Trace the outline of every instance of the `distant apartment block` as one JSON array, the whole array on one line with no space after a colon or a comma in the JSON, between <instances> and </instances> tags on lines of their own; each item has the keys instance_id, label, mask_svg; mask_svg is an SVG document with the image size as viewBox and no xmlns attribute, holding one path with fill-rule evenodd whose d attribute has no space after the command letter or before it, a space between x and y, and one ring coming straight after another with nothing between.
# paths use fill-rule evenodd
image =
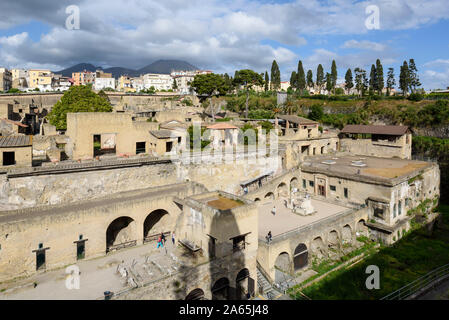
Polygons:
<instances>
[{"instance_id":1,"label":"distant apartment block","mask_svg":"<svg viewBox=\"0 0 449 320\"><path fill-rule=\"evenodd\" d=\"M110 88L115 90L116 86L115 79L111 77L96 77L94 84L94 89L98 91L103 90L107 88Z\"/></svg>"},{"instance_id":2,"label":"distant apartment block","mask_svg":"<svg viewBox=\"0 0 449 320\"><path fill-rule=\"evenodd\" d=\"M153 74L149 73L151 74L146 74L143 76L143 80L145 89L149 89L149 88L153 87L158 91L164 90L168 90L173 88L173 80L171 76L172 75L164 74Z\"/></svg>"},{"instance_id":3,"label":"distant apartment block","mask_svg":"<svg viewBox=\"0 0 449 320\"><path fill-rule=\"evenodd\" d=\"M72 78L74 82L74 85L81 85L94 84L96 76L96 72L92 72L84 70L85 71L80 72L76 72L72 73Z\"/></svg>"},{"instance_id":4,"label":"distant apartment block","mask_svg":"<svg viewBox=\"0 0 449 320\"><path fill-rule=\"evenodd\" d=\"M0 91L6 92L12 88L12 77L11 73L8 69L4 68L0 68Z\"/></svg>"}]
</instances>

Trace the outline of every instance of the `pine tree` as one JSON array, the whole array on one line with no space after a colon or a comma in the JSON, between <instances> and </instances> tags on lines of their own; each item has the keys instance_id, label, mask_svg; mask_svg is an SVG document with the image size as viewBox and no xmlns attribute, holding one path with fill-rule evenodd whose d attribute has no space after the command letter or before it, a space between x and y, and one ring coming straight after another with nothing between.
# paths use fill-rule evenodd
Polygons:
<instances>
[{"instance_id":1,"label":"pine tree","mask_svg":"<svg viewBox=\"0 0 449 320\"><path fill-rule=\"evenodd\" d=\"M276 90L280 89L280 81L281 77L279 67L276 61L277 60L273 60L271 71L271 88L272 90Z\"/></svg>"},{"instance_id":2,"label":"pine tree","mask_svg":"<svg viewBox=\"0 0 449 320\"><path fill-rule=\"evenodd\" d=\"M410 59L409 62L410 81L410 88L411 92L416 92L416 88L421 86L420 80L419 80L417 67L416 67L414 59Z\"/></svg>"},{"instance_id":3,"label":"pine tree","mask_svg":"<svg viewBox=\"0 0 449 320\"><path fill-rule=\"evenodd\" d=\"M384 87L384 80L383 67L379 58L376 61L376 78L378 94L381 95Z\"/></svg>"},{"instance_id":4,"label":"pine tree","mask_svg":"<svg viewBox=\"0 0 449 320\"><path fill-rule=\"evenodd\" d=\"M337 68L335 60L332 61L331 72L331 85L334 92L333 92L335 95L335 91L337 80Z\"/></svg>"},{"instance_id":5,"label":"pine tree","mask_svg":"<svg viewBox=\"0 0 449 320\"><path fill-rule=\"evenodd\" d=\"M387 89L387 96L389 96L396 83L395 84L394 70L391 66L388 70L387 77L386 87Z\"/></svg>"},{"instance_id":6,"label":"pine tree","mask_svg":"<svg viewBox=\"0 0 449 320\"><path fill-rule=\"evenodd\" d=\"M353 79L353 77L352 72L350 68L349 68L346 73L345 76L345 87L347 91L348 96L350 91L354 86Z\"/></svg>"},{"instance_id":7,"label":"pine tree","mask_svg":"<svg viewBox=\"0 0 449 320\"><path fill-rule=\"evenodd\" d=\"M369 91L370 95L373 94L374 91L377 91L377 75L376 68L373 63L373 65L371 67L369 85Z\"/></svg>"},{"instance_id":8,"label":"pine tree","mask_svg":"<svg viewBox=\"0 0 449 320\"><path fill-rule=\"evenodd\" d=\"M321 94L322 87L324 83L324 72L323 68L321 64L319 64L317 68L316 84L319 88L320 94Z\"/></svg>"},{"instance_id":9,"label":"pine tree","mask_svg":"<svg viewBox=\"0 0 449 320\"><path fill-rule=\"evenodd\" d=\"M302 93L302 91L306 88L306 84L305 73L303 67L301 59L298 63L297 80L297 86L298 90Z\"/></svg>"},{"instance_id":10,"label":"pine tree","mask_svg":"<svg viewBox=\"0 0 449 320\"><path fill-rule=\"evenodd\" d=\"M269 78L267 70L265 73L265 87L264 89L266 93L269 89Z\"/></svg>"},{"instance_id":11,"label":"pine tree","mask_svg":"<svg viewBox=\"0 0 449 320\"><path fill-rule=\"evenodd\" d=\"M307 85L309 88L313 88L314 85L313 76L312 70L308 70L307 75Z\"/></svg>"},{"instance_id":12,"label":"pine tree","mask_svg":"<svg viewBox=\"0 0 449 320\"><path fill-rule=\"evenodd\" d=\"M298 79L297 74L294 70L291 74L290 81L290 86L292 89L296 89L298 86L298 81L297 83Z\"/></svg>"},{"instance_id":13,"label":"pine tree","mask_svg":"<svg viewBox=\"0 0 449 320\"><path fill-rule=\"evenodd\" d=\"M409 93L408 92L410 85L410 71L408 65L406 61L405 60L403 64L401 67L399 79L399 87L402 91L404 96L405 96Z\"/></svg>"}]
</instances>

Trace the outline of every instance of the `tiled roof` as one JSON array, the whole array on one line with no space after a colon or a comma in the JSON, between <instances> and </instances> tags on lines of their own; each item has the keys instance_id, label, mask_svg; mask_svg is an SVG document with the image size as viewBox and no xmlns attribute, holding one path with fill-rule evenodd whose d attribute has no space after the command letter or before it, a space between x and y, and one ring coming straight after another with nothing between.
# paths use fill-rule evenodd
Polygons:
<instances>
[{"instance_id":1,"label":"tiled roof","mask_svg":"<svg viewBox=\"0 0 449 320\"><path fill-rule=\"evenodd\" d=\"M16 147L31 146L32 146L32 136L22 135L18 136L12 136L0 137L0 148Z\"/></svg>"},{"instance_id":2,"label":"tiled roof","mask_svg":"<svg viewBox=\"0 0 449 320\"><path fill-rule=\"evenodd\" d=\"M390 135L403 135L410 129L406 126L383 125L346 125L341 131L341 133L369 134Z\"/></svg>"}]
</instances>

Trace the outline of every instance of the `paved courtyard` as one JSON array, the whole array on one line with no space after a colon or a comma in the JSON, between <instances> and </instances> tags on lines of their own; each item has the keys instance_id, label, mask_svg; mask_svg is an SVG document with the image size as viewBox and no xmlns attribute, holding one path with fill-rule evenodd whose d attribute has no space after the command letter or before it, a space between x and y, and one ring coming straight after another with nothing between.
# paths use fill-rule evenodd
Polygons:
<instances>
[{"instance_id":1,"label":"paved courtyard","mask_svg":"<svg viewBox=\"0 0 449 320\"><path fill-rule=\"evenodd\" d=\"M97 259L81 261L76 264L79 268L80 285L78 289L69 290L66 286L66 280L69 275L64 268L43 273L15 282L13 288L0 287L5 290L0 293L0 300L9 299L41 299L45 300L80 299L95 299L104 298L104 291L111 291L116 293L127 288L132 288L135 283L143 283L161 278L169 274L175 273L181 265L178 259L174 254L175 247L168 238L166 243L167 253L162 248L156 249L156 243L152 242L145 245L122 250ZM119 270L127 276L123 277ZM34 288L34 283L38 284Z\"/></svg>"},{"instance_id":2,"label":"paved courtyard","mask_svg":"<svg viewBox=\"0 0 449 320\"><path fill-rule=\"evenodd\" d=\"M316 211L313 215L307 216L302 216L294 213L284 205L284 200L280 199L281 200L273 200L260 205L259 208L259 237L265 237L270 230L273 237L274 237L283 233L309 224L317 221L343 212L350 209L345 207L322 201L314 199L311 199L312 205ZM276 209L276 213L274 216L271 211L275 205Z\"/></svg>"}]
</instances>

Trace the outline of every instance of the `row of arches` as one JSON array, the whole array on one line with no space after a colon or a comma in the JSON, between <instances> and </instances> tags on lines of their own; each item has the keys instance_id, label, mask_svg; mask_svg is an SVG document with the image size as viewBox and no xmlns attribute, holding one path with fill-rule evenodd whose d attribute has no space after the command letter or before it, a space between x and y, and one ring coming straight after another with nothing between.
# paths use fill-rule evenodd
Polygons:
<instances>
[{"instance_id":1,"label":"row of arches","mask_svg":"<svg viewBox=\"0 0 449 320\"><path fill-rule=\"evenodd\" d=\"M137 240L138 231L137 230L138 226L136 221L132 218L128 216L123 216L115 219L108 226L106 232L106 251L108 252L111 248ZM169 215L168 211L161 209L157 209L148 214L144 221L143 226L142 225L144 239L162 232L166 232L165 228L167 224L164 222L168 219Z\"/></svg>"},{"instance_id":2,"label":"row of arches","mask_svg":"<svg viewBox=\"0 0 449 320\"><path fill-rule=\"evenodd\" d=\"M254 281L251 279L249 270L247 268L243 268L237 275L235 281L235 288L232 287L230 282L227 277L223 277L219 279L213 284L211 288L211 292L212 300L231 300L229 299L243 300L247 298L247 294L250 293L250 294L254 292ZM197 288L189 292L184 300L205 300L205 293L201 288Z\"/></svg>"},{"instance_id":3,"label":"row of arches","mask_svg":"<svg viewBox=\"0 0 449 320\"><path fill-rule=\"evenodd\" d=\"M290 193L294 188L298 188L299 186L298 178L294 177L290 179L290 183L283 182L279 183L273 192L267 192L263 198L265 200L274 200L279 198L280 197L287 197L291 194ZM256 202L260 201L263 199L261 197L257 197L253 200Z\"/></svg>"},{"instance_id":4,"label":"row of arches","mask_svg":"<svg viewBox=\"0 0 449 320\"><path fill-rule=\"evenodd\" d=\"M289 273L296 272L308 266L310 254L319 259L322 259L332 255L333 251L335 253L340 251L342 244L352 244L356 234L363 235L367 235L367 228L365 225L365 220L361 219L356 223L356 233L353 233L351 226L348 224L344 225L340 234L335 230L330 231L327 236L327 247L321 235L316 237L310 242L310 253L308 246L304 243L299 243L295 248L292 255L285 251L281 252L277 257L275 261L275 268L285 273ZM278 283L277 279L274 280Z\"/></svg>"}]
</instances>

